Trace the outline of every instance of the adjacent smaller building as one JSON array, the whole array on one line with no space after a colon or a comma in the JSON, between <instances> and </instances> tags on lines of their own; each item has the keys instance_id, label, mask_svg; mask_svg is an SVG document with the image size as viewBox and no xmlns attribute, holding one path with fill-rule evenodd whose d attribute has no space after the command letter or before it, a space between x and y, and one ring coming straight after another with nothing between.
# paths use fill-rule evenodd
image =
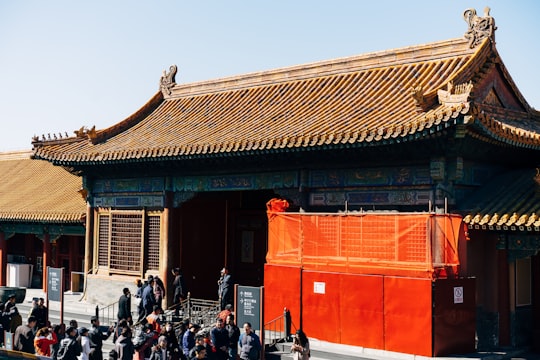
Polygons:
<instances>
[{"instance_id":1,"label":"adjacent smaller building","mask_svg":"<svg viewBox=\"0 0 540 360\"><path fill-rule=\"evenodd\" d=\"M31 151L0 152L0 286L17 286L46 288L46 266L64 267L66 276L65 289L72 289L71 273L75 272L82 276L83 264L86 209L85 199L78 192L82 188L80 178L46 161L31 159ZM76 280L84 277L76 276L74 290L80 290L82 283Z\"/></svg>"}]
</instances>

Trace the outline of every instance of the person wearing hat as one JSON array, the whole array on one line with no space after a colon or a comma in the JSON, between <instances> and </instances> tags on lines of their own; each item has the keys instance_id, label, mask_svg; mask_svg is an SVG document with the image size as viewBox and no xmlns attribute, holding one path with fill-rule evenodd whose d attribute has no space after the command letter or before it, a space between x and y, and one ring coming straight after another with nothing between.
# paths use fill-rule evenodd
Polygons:
<instances>
[{"instance_id":1,"label":"person wearing hat","mask_svg":"<svg viewBox=\"0 0 540 360\"><path fill-rule=\"evenodd\" d=\"M125 320L131 325L133 324L131 312L131 294L129 288L127 288L127 287L123 289L123 294L120 296L118 304L118 311L117 315L118 321Z\"/></svg>"},{"instance_id":2,"label":"person wearing hat","mask_svg":"<svg viewBox=\"0 0 540 360\"><path fill-rule=\"evenodd\" d=\"M3 315L6 319L4 320L10 325L4 329L9 331L13 333L15 332L18 326L22 325L22 318L20 314L16 305L16 295L12 293L8 296L8 300L5 305Z\"/></svg>"},{"instance_id":3,"label":"person wearing hat","mask_svg":"<svg viewBox=\"0 0 540 360\"><path fill-rule=\"evenodd\" d=\"M36 324L36 317L30 316L27 321L27 324L22 325L18 326L14 333L13 340L13 346L14 350L18 350L24 352L33 354L35 353L34 340L35 335L33 330Z\"/></svg>"},{"instance_id":4,"label":"person wearing hat","mask_svg":"<svg viewBox=\"0 0 540 360\"><path fill-rule=\"evenodd\" d=\"M79 340L81 345L81 355L77 358L80 360L88 360L91 350L90 340L88 336L89 332L89 331L86 327L82 327L78 329L79 336Z\"/></svg>"},{"instance_id":5,"label":"person wearing hat","mask_svg":"<svg viewBox=\"0 0 540 360\"><path fill-rule=\"evenodd\" d=\"M81 355L82 349L80 344L77 340L78 331L76 327L69 326L65 331L66 337L60 341L59 348L56 357L59 360L77 360L77 356Z\"/></svg>"}]
</instances>

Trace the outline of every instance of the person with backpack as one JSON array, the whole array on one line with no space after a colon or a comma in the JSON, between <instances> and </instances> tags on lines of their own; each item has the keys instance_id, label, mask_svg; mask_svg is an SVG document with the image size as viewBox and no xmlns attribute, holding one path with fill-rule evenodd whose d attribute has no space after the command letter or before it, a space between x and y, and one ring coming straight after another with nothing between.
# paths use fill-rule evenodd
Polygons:
<instances>
[{"instance_id":1,"label":"person with backpack","mask_svg":"<svg viewBox=\"0 0 540 360\"><path fill-rule=\"evenodd\" d=\"M77 356L81 355L82 348L79 342L77 341L78 331L76 327L69 327L66 331L67 337L61 340L59 348L55 358L58 360L77 360Z\"/></svg>"},{"instance_id":2,"label":"person with backpack","mask_svg":"<svg viewBox=\"0 0 540 360\"><path fill-rule=\"evenodd\" d=\"M153 346L155 332L152 324L145 324L144 326L137 328L133 341L135 351L133 359L136 360L143 360L149 357L151 352L152 344Z\"/></svg>"},{"instance_id":3,"label":"person with backpack","mask_svg":"<svg viewBox=\"0 0 540 360\"><path fill-rule=\"evenodd\" d=\"M35 352L34 341L35 335L33 330L35 326L37 321L35 317L31 316L27 319L27 324L21 325L17 327L13 337L13 349L32 354L36 353Z\"/></svg>"}]
</instances>

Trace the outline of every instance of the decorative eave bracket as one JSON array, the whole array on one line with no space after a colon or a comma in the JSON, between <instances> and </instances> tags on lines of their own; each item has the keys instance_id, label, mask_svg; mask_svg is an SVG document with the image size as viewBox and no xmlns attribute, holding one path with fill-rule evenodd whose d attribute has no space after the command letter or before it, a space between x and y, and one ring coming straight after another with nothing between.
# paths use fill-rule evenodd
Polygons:
<instances>
[{"instance_id":1,"label":"decorative eave bracket","mask_svg":"<svg viewBox=\"0 0 540 360\"><path fill-rule=\"evenodd\" d=\"M471 49L475 47L480 44L483 39L489 38L494 45L495 43L495 30L497 29L494 18L489 15L490 10L489 6L484 9L484 17L478 17L475 9L469 9L465 10L463 16L468 25L468 29L464 35L464 36L469 42L469 46Z\"/></svg>"},{"instance_id":2,"label":"decorative eave bracket","mask_svg":"<svg viewBox=\"0 0 540 360\"><path fill-rule=\"evenodd\" d=\"M160 79L160 89L163 94L163 96L170 96L172 92L172 88L176 85L175 78L177 71L177 66L175 65L171 65L168 74L165 69Z\"/></svg>"},{"instance_id":3,"label":"decorative eave bracket","mask_svg":"<svg viewBox=\"0 0 540 360\"><path fill-rule=\"evenodd\" d=\"M469 98L471 94L473 87L472 81L454 86L452 82L447 82L447 90L440 89L437 92L439 103L443 105L447 105L464 104L469 102Z\"/></svg>"}]
</instances>

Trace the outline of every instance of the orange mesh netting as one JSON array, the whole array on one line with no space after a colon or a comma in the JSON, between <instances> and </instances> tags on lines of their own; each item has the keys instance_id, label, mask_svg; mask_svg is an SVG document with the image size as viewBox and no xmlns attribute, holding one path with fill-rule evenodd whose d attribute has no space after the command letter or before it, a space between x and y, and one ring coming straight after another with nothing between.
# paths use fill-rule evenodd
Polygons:
<instances>
[{"instance_id":1,"label":"orange mesh netting","mask_svg":"<svg viewBox=\"0 0 540 360\"><path fill-rule=\"evenodd\" d=\"M288 213L270 210L276 208L268 205L269 231L267 264L300 266L307 270L339 271L349 273L428 277L432 278L437 277L435 269L453 268L454 272L459 264L458 253L458 240L462 218L458 215L422 213L415 214L407 213L348 213L344 214ZM282 210L288 208L280 204Z\"/></svg>"}]
</instances>

